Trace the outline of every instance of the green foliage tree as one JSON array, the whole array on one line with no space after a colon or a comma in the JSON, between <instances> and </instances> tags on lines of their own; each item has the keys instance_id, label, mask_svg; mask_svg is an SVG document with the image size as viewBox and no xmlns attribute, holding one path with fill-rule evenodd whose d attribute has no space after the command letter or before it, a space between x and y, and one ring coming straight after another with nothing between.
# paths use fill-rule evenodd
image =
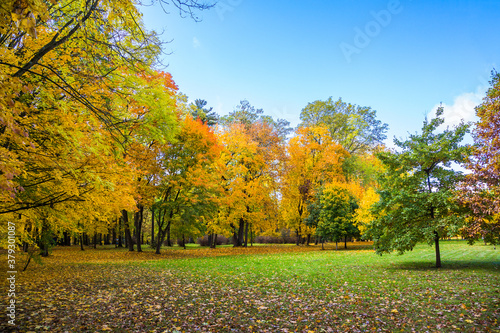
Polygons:
<instances>
[{"instance_id":1,"label":"green foliage tree","mask_svg":"<svg viewBox=\"0 0 500 333\"><path fill-rule=\"evenodd\" d=\"M333 183L326 186L323 190L318 192L316 196L316 200L309 205L310 214L306 220L307 225L316 227L316 235L322 239L322 249L324 240L329 239L336 242L336 249L338 249L338 242L345 238L359 234L359 231L354 223L354 212L358 207L356 200L342 184Z\"/></svg>"},{"instance_id":2,"label":"green foliage tree","mask_svg":"<svg viewBox=\"0 0 500 333\"><path fill-rule=\"evenodd\" d=\"M363 107L348 103L343 102L341 98L335 102L331 97L325 101L319 100L308 104L301 112L300 116L301 122L300 127L324 125L329 129L330 134L334 140L345 148L348 152L352 154L365 152L371 150L381 144L386 138L386 133L388 125L376 119L376 111L368 107Z\"/></svg>"},{"instance_id":3,"label":"green foliage tree","mask_svg":"<svg viewBox=\"0 0 500 333\"><path fill-rule=\"evenodd\" d=\"M380 201L373 206L376 218L369 227L368 236L374 240L374 245L378 254L397 250L400 254L413 249L417 242L424 241L435 245L436 261L436 267L441 267L441 262L439 246L439 239L445 237L456 234L462 224L462 220L458 214L458 205L454 197L454 192L459 182L463 177L462 172L454 170L452 163L463 163L471 148L460 144L468 130L469 126L463 123L452 129L448 128L439 134L434 132L444 123L443 108L438 108L436 117L429 121L426 119L423 124L422 134L413 134L407 141L394 140L395 144L403 150L399 152L381 152L377 154L386 169L380 180Z\"/></svg>"},{"instance_id":4,"label":"green foliage tree","mask_svg":"<svg viewBox=\"0 0 500 333\"><path fill-rule=\"evenodd\" d=\"M257 122L264 113L263 109L257 109L250 104L248 100L242 100L239 105L237 105L233 111L228 114L230 115L223 116L220 120L223 125L227 126L231 124L243 124L248 129L253 123Z\"/></svg>"},{"instance_id":5,"label":"green foliage tree","mask_svg":"<svg viewBox=\"0 0 500 333\"><path fill-rule=\"evenodd\" d=\"M219 121L219 115L214 111L212 107L207 108L207 101L200 99L196 99L194 103L191 104L191 114L194 119L198 119L209 126L216 126Z\"/></svg>"}]
</instances>

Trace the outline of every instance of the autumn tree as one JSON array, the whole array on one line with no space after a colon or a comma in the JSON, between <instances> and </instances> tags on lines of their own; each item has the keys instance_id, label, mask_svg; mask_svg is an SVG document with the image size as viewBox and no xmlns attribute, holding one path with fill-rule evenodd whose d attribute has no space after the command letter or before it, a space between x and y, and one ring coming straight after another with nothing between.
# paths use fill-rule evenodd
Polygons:
<instances>
[{"instance_id":1,"label":"autumn tree","mask_svg":"<svg viewBox=\"0 0 500 333\"><path fill-rule=\"evenodd\" d=\"M468 162L467 167L471 172L467 177L459 192L460 201L472 211L468 215L468 222L462 232L465 237L472 241L479 239L495 244L500 243L500 161L498 157L500 153L500 74L493 71L491 85L481 105L476 108L476 114L479 119L473 131L473 135L475 144Z\"/></svg>"},{"instance_id":2,"label":"autumn tree","mask_svg":"<svg viewBox=\"0 0 500 333\"><path fill-rule=\"evenodd\" d=\"M260 150L258 142L252 138L246 129L244 124L235 123L228 126L220 133L220 141L227 151L221 156L223 169L221 177L224 194L223 205L219 208L226 221L225 228L233 231L234 246L245 246L250 226L261 227L266 218L265 203L271 201L272 182L264 156Z\"/></svg>"},{"instance_id":3,"label":"autumn tree","mask_svg":"<svg viewBox=\"0 0 500 333\"><path fill-rule=\"evenodd\" d=\"M282 185L281 190L282 195L281 206L282 214L287 227L295 231L297 238L297 246L303 234L307 235L309 241L312 232L311 225L307 226L303 220L308 217L308 206L314 198L316 191L322 186L334 181L345 181L343 169L343 163L349 155L342 147L333 141L326 127L317 126L315 127L301 127L297 129L295 136L290 139L288 146L288 157L286 161L285 171L281 181Z\"/></svg>"},{"instance_id":4,"label":"autumn tree","mask_svg":"<svg viewBox=\"0 0 500 333\"><path fill-rule=\"evenodd\" d=\"M208 126L187 116L183 121L181 130L173 143L166 143L162 150L161 156L163 169L159 187L159 199L155 204L155 209L160 213L157 220L158 232L156 243L156 253L159 254L162 242L172 230L176 230L179 236L198 236L201 232L202 220L204 216L208 216L215 207L217 192L219 188L214 167L214 162L220 153L220 148L213 133Z\"/></svg>"},{"instance_id":5,"label":"autumn tree","mask_svg":"<svg viewBox=\"0 0 500 333\"><path fill-rule=\"evenodd\" d=\"M234 234L233 238L235 246L246 246L248 238L248 233L251 229L261 232L271 232L276 229L279 213L279 180L281 175L285 153L284 149L286 137L290 130L288 121L281 119L275 120L271 117L264 114L264 110L256 108L244 99L229 115L221 117L220 140L226 151L221 157L221 177L224 190L225 203L221 207L218 220L222 222L223 230L231 229Z\"/></svg>"},{"instance_id":6,"label":"autumn tree","mask_svg":"<svg viewBox=\"0 0 500 333\"><path fill-rule=\"evenodd\" d=\"M375 218L375 216L372 210L372 206L380 200L380 196L377 192L375 187L369 187L364 190L362 195L359 201L359 206L356 210L354 215L355 225L358 229L362 237L365 234L367 229Z\"/></svg>"},{"instance_id":7,"label":"autumn tree","mask_svg":"<svg viewBox=\"0 0 500 333\"><path fill-rule=\"evenodd\" d=\"M458 206L454 196L454 192L463 175L452 168L452 163L464 163L470 147L459 145L468 130L468 125L462 124L452 129L447 129L440 133L434 133L445 121L442 117L443 109L439 107L435 118L424 121L421 134L411 135L406 141L394 140L395 144L400 148L401 152L382 152L377 154L386 169L380 180L380 201L373 206L377 217L369 227L369 235L374 241L374 245L378 254L395 250L401 253L411 250L418 242L423 241L435 245L436 261L436 267L441 267L439 240L447 236L455 235L462 224L462 218L457 215Z\"/></svg>"},{"instance_id":8,"label":"autumn tree","mask_svg":"<svg viewBox=\"0 0 500 333\"><path fill-rule=\"evenodd\" d=\"M146 98L145 90L158 88L146 84L143 73L150 74L160 51L160 43L155 33L145 30L135 4L127 0L119 1L88 0L79 2L63 1L56 4L43 1L6 1L0 9L0 50L2 57L0 64L0 157L0 188L0 211L2 221L17 218L27 232L21 237L29 238L36 233L70 231L80 233L91 230L94 223L108 224L108 219L119 214L116 207L134 210L134 191L129 182L138 176L123 153L126 145L140 137L139 133L153 133L176 126L171 116L172 108L164 108L154 97L150 97L148 104L138 105L139 99ZM182 12L190 14L198 5L195 0L188 3L172 1ZM107 208L87 205L102 196L107 198ZM83 219L90 213L94 218ZM135 104L130 98L133 94L136 100Z\"/></svg>"},{"instance_id":9,"label":"autumn tree","mask_svg":"<svg viewBox=\"0 0 500 333\"><path fill-rule=\"evenodd\" d=\"M375 148L385 140L388 126L376 118L376 111L368 107L363 107L349 103L343 102L341 98L334 102L331 96L328 100L324 101L319 100L308 104L301 112L300 116L301 122L299 127L317 126L321 125L326 127L334 141L343 146L352 155L369 151Z\"/></svg>"}]
</instances>

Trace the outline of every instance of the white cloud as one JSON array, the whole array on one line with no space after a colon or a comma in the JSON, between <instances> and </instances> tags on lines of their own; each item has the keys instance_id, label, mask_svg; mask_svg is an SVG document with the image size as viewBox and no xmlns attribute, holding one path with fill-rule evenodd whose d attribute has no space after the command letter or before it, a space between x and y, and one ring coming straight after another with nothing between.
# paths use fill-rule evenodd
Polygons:
<instances>
[{"instance_id":1,"label":"white cloud","mask_svg":"<svg viewBox=\"0 0 500 333\"><path fill-rule=\"evenodd\" d=\"M201 42L195 37L193 37L193 46L196 50L196 48L200 48L201 46Z\"/></svg>"},{"instance_id":2,"label":"white cloud","mask_svg":"<svg viewBox=\"0 0 500 333\"><path fill-rule=\"evenodd\" d=\"M465 122L474 121L476 120L475 111L475 107L479 105L482 101L482 99L485 95L486 89L485 87L481 86L474 92L464 93L456 97L455 98L452 105L449 105L445 103L442 104L443 108L443 114L445 121L444 126L451 126L458 125L462 120ZM432 109L431 115L429 115L429 118L434 117L437 109L441 104L436 104Z\"/></svg>"}]
</instances>

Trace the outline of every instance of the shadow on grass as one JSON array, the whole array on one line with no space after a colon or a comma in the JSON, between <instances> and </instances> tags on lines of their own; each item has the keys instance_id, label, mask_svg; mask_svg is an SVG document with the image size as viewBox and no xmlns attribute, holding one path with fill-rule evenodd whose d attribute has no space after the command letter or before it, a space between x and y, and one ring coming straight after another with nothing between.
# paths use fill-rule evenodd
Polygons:
<instances>
[{"instance_id":1,"label":"shadow on grass","mask_svg":"<svg viewBox=\"0 0 500 333\"><path fill-rule=\"evenodd\" d=\"M329 242L327 246L326 244L324 249L321 249L321 245L314 245L314 247L317 247L319 251L336 252L351 251L368 250L375 251L373 245L374 244L358 244L360 243L354 244L349 244L347 248L345 248L343 242L341 247L340 244L337 250L335 246L336 245L330 243Z\"/></svg>"},{"instance_id":2,"label":"shadow on grass","mask_svg":"<svg viewBox=\"0 0 500 333\"><path fill-rule=\"evenodd\" d=\"M472 271L476 270L487 271L493 273L500 273L500 261L490 261L490 262L470 260L443 260L441 268L435 268L435 262L428 261L422 262L409 262L393 263L392 265L385 267L389 270L397 270L420 271L424 272L429 271Z\"/></svg>"}]
</instances>

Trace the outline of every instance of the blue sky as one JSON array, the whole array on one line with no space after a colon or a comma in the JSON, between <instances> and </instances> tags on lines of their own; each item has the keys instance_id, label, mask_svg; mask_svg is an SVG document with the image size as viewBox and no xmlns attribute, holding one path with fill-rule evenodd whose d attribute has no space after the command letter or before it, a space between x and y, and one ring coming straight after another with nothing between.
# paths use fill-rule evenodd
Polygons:
<instances>
[{"instance_id":1,"label":"blue sky","mask_svg":"<svg viewBox=\"0 0 500 333\"><path fill-rule=\"evenodd\" d=\"M445 107L445 115L451 125L460 119L473 120L474 108L484 95L493 67L500 71L500 30L497 22L500 16L500 1L447 0L443 1L407 0L372 1L354 0L322 1L300 1L220 0L216 7L200 14L201 22L180 17L173 7L167 15L157 6L141 8L146 27L163 33L162 40L171 42L165 45L164 61L181 91L191 100L198 98L204 99L221 115L228 114L243 98L273 117L288 119L294 127L300 122L300 111L311 101L342 97L345 102L371 107L376 110L379 119L389 124L387 145L391 146L393 136L402 137L420 130L424 117L433 111L441 101Z\"/></svg>"}]
</instances>

